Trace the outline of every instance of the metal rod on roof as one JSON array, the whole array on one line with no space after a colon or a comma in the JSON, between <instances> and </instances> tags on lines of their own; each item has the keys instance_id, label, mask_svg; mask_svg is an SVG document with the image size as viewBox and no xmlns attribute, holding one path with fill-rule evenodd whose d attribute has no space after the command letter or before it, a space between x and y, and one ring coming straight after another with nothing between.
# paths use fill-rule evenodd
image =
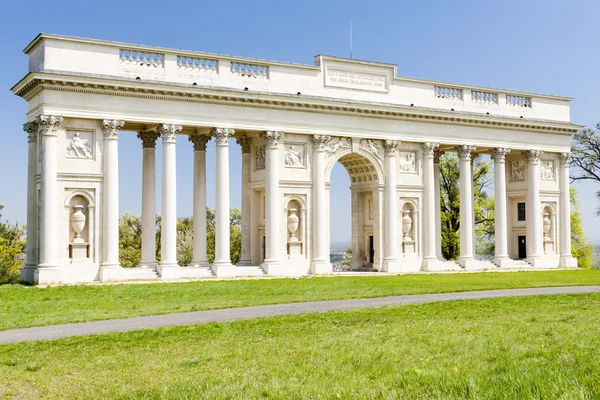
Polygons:
<instances>
[{"instance_id":1,"label":"metal rod on roof","mask_svg":"<svg viewBox=\"0 0 600 400\"><path fill-rule=\"evenodd\" d=\"M352 20L350 23L350 59L354 58L353 57L353 39L352 24Z\"/></svg>"}]
</instances>

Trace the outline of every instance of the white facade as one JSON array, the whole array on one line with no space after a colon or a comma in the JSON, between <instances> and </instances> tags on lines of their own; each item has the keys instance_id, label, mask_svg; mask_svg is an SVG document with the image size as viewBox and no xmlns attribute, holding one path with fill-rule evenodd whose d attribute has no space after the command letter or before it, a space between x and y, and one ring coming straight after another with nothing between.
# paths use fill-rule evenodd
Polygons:
<instances>
[{"instance_id":1,"label":"white facade","mask_svg":"<svg viewBox=\"0 0 600 400\"><path fill-rule=\"evenodd\" d=\"M157 276L164 278L241 275L263 273L280 276L331 273L329 250L329 180L334 163L341 162L351 177L353 269L371 268L388 272L484 268L576 266L570 252L568 159L571 135L581 127L570 123L568 98L397 77L393 65L317 55L314 65L302 65L70 37L41 34L28 45L29 73L11 89L29 103L25 129L29 136L27 263L21 278L39 283L134 279ZM143 155L142 194L142 260L140 268L123 269L118 262L118 167L119 135L138 134ZM473 154L491 154L494 160L496 255L491 262L475 258L471 162ZM441 258L439 203L439 154L456 151L460 156L461 222L461 254L456 263ZM194 248L192 265L180 268L176 261L176 142L187 139L194 143ZM229 140L234 138L242 146L242 259L237 267L229 259ZM206 257L206 171L215 171L217 184L215 262L209 266ZM162 157L161 262L155 260L156 157ZM206 145L216 145L216 166L206 166ZM155 154L155 141L162 140L162 154Z\"/></svg>"}]
</instances>

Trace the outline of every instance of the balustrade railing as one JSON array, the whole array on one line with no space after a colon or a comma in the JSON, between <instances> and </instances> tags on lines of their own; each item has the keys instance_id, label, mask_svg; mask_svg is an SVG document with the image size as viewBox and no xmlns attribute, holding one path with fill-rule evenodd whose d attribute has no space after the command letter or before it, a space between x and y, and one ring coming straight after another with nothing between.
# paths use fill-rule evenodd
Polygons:
<instances>
[{"instance_id":1,"label":"balustrade railing","mask_svg":"<svg viewBox=\"0 0 600 400\"><path fill-rule=\"evenodd\" d=\"M164 68L164 54L126 49L120 49L119 53L121 64L124 65L136 66L145 67Z\"/></svg>"},{"instance_id":2,"label":"balustrade railing","mask_svg":"<svg viewBox=\"0 0 600 400\"><path fill-rule=\"evenodd\" d=\"M481 91L472 90L471 93L472 102L485 105L497 104L498 97L496 93Z\"/></svg>"},{"instance_id":3,"label":"balustrade railing","mask_svg":"<svg viewBox=\"0 0 600 400\"><path fill-rule=\"evenodd\" d=\"M236 62L230 62L230 70L232 74L237 76L254 78L261 79L268 79L268 71L269 67L265 65L253 64L242 63Z\"/></svg>"},{"instance_id":4,"label":"balustrade railing","mask_svg":"<svg viewBox=\"0 0 600 400\"><path fill-rule=\"evenodd\" d=\"M204 59L195 57L177 56L177 65L180 70L186 70L194 72L207 71L217 71L217 60L209 59Z\"/></svg>"},{"instance_id":5,"label":"balustrade railing","mask_svg":"<svg viewBox=\"0 0 600 400\"><path fill-rule=\"evenodd\" d=\"M532 106L532 101L531 97L522 96L518 95L513 95L507 94L506 97L506 104L510 106L516 107L520 107L531 108Z\"/></svg>"},{"instance_id":6,"label":"balustrade railing","mask_svg":"<svg viewBox=\"0 0 600 400\"><path fill-rule=\"evenodd\" d=\"M436 97L441 99L456 100L463 100L463 90L458 88L448 87L435 86L434 88Z\"/></svg>"}]
</instances>

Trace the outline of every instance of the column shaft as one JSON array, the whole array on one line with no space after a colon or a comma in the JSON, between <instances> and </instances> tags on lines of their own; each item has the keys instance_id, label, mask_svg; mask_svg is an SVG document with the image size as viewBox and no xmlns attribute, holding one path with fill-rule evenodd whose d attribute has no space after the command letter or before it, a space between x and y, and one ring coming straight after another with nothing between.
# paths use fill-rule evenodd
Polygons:
<instances>
[{"instance_id":1,"label":"column shaft","mask_svg":"<svg viewBox=\"0 0 600 400\"><path fill-rule=\"evenodd\" d=\"M229 179L229 137L234 133L233 129L220 128L216 128L212 130L216 143L216 183L215 240L215 258L213 268L215 268L217 275L225 274L226 275L231 273L232 269L230 254L230 218Z\"/></svg>"},{"instance_id":2,"label":"column shaft","mask_svg":"<svg viewBox=\"0 0 600 400\"><path fill-rule=\"evenodd\" d=\"M542 243L543 239L542 230L542 219L539 190L540 172L540 168L539 159L543 152L535 150L524 152L528 159L528 171L527 175L528 181L526 209L526 233L527 239L526 243L527 251L527 261L531 263L535 266L537 264L536 260L542 259Z\"/></svg>"},{"instance_id":3,"label":"column shaft","mask_svg":"<svg viewBox=\"0 0 600 400\"><path fill-rule=\"evenodd\" d=\"M152 131L140 131L137 136L142 140L143 147L142 162L142 197L141 228L142 232L141 255L140 267L156 267L156 178L155 155L155 143L160 133Z\"/></svg>"},{"instance_id":4,"label":"column shaft","mask_svg":"<svg viewBox=\"0 0 600 400\"><path fill-rule=\"evenodd\" d=\"M384 250L383 271L392 272L397 271L399 267L398 260L398 240L397 223L398 215L396 189L397 185L396 152L400 142L395 140L387 140L384 142L385 152L385 181L384 222Z\"/></svg>"},{"instance_id":5,"label":"column shaft","mask_svg":"<svg viewBox=\"0 0 600 400\"><path fill-rule=\"evenodd\" d=\"M237 265L242 266L247 266L252 264L251 253L251 198L250 180L251 162L251 150L252 138L244 136L236 139L237 143L242 147L242 181L241 228L241 258Z\"/></svg>"},{"instance_id":6,"label":"column shaft","mask_svg":"<svg viewBox=\"0 0 600 400\"><path fill-rule=\"evenodd\" d=\"M471 152L475 150L474 146L463 145L458 147L458 151L460 160L460 174L459 178L460 198L460 252L459 263L465 266L467 262L474 259L473 238L473 218L474 214L473 201L473 186L471 160Z\"/></svg>"},{"instance_id":7,"label":"column shaft","mask_svg":"<svg viewBox=\"0 0 600 400\"><path fill-rule=\"evenodd\" d=\"M423 147L424 161L423 167L424 193L424 226L423 230L424 244L424 264L438 259L436 252L436 232L436 197L439 199L439 191L436 196L435 185L434 150L440 145L437 143L425 143Z\"/></svg>"},{"instance_id":8,"label":"column shaft","mask_svg":"<svg viewBox=\"0 0 600 400\"><path fill-rule=\"evenodd\" d=\"M571 247L571 227L570 220L571 206L570 202L569 167L570 153L563 153L559 155L560 163L560 245L561 266L576 266L576 261L572 258Z\"/></svg>"},{"instance_id":9,"label":"column shaft","mask_svg":"<svg viewBox=\"0 0 600 400\"><path fill-rule=\"evenodd\" d=\"M210 140L210 136L197 134L189 135L188 139L194 144L194 162L193 195L193 253L191 266L196 267L208 267L206 247L206 233L207 229L206 216L207 212L206 197L206 143Z\"/></svg>"},{"instance_id":10,"label":"column shaft","mask_svg":"<svg viewBox=\"0 0 600 400\"><path fill-rule=\"evenodd\" d=\"M278 145L283 135L282 132L264 132L263 136L265 140L266 148L266 177L265 181L266 193L266 211L265 215L266 245L266 257L264 263L270 267L280 263L279 252L279 236L280 218L279 195L279 154Z\"/></svg>"},{"instance_id":11,"label":"column shaft","mask_svg":"<svg viewBox=\"0 0 600 400\"><path fill-rule=\"evenodd\" d=\"M503 148L496 148L492 150L492 157L494 161L494 190L495 212L495 255L494 259L497 264L502 266L502 260L508 260L508 229L507 206L506 177L506 154L511 150Z\"/></svg>"},{"instance_id":12,"label":"column shaft","mask_svg":"<svg viewBox=\"0 0 600 400\"><path fill-rule=\"evenodd\" d=\"M34 121L24 124L23 128L28 134L28 174L27 197L27 230L26 253L26 260L25 265L21 272L21 280L28 282L33 282L33 271L37 265L37 187L36 180L38 160L37 147L38 123Z\"/></svg>"},{"instance_id":13,"label":"column shaft","mask_svg":"<svg viewBox=\"0 0 600 400\"><path fill-rule=\"evenodd\" d=\"M443 260L442 247L442 240L441 217L441 200L440 196L441 188L441 183L440 157L442 153L436 152L434 154L434 192L435 202L434 200L435 208L435 240L436 256L439 260Z\"/></svg>"},{"instance_id":14,"label":"column shaft","mask_svg":"<svg viewBox=\"0 0 600 400\"><path fill-rule=\"evenodd\" d=\"M165 268L172 268L178 266L177 259L177 238L176 195L176 135L183 128L179 125L165 124L160 124L160 130L163 144L162 151L162 184L161 239L161 263L160 261L161 276L165 277Z\"/></svg>"},{"instance_id":15,"label":"column shaft","mask_svg":"<svg viewBox=\"0 0 600 400\"><path fill-rule=\"evenodd\" d=\"M103 270L120 268L119 257L119 198L118 153L118 137L119 129L124 126L124 122L116 120L103 120L104 138L104 200L103 227L104 225L103 245L104 255L102 265ZM114 278L110 275L102 278L104 280Z\"/></svg>"},{"instance_id":16,"label":"column shaft","mask_svg":"<svg viewBox=\"0 0 600 400\"><path fill-rule=\"evenodd\" d=\"M326 245L328 241L326 237L327 198L325 184L325 151L324 146L329 142L330 138L328 135L313 135L313 156L312 171L313 175L312 218L313 227L312 252L311 273L326 273L331 272L331 266Z\"/></svg>"},{"instance_id":17,"label":"column shaft","mask_svg":"<svg viewBox=\"0 0 600 400\"><path fill-rule=\"evenodd\" d=\"M40 116L37 121L39 126L41 138L41 182L40 227L39 231L40 235L40 248L38 268L58 268L57 247L57 232L58 228L57 209L58 205L57 182L57 128L63 122L63 117L47 116Z\"/></svg>"}]
</instances>

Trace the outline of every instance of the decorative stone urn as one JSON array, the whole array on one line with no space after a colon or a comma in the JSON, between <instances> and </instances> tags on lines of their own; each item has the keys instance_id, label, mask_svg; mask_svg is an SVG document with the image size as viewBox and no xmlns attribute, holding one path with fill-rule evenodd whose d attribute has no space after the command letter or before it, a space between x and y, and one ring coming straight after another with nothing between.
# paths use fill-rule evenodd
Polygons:
<instances>
[{"instance_id":1,"label":"decorative stone urn","mask_svg":"<svg viewBox=\"0 0 600 400\"><path fill-rule=\"evenodd\" d=\"M551 221L549 217L549 213L548 212L544 212L543 222L543 226L544 240L550 240L549 233L551 226Z\"/></svg>"},{"instance_id":2,"label":"decorative stone urn","mask_svg":"<svg viewBox=\"0 0 600 400\"><path fill-rule=\"evenodd\" d=\"M289 209L289 214L287 220L287 226L290 233L290 241L298 241L298 239L295 235L296 232L298 228L299 222L299 218L296 213L297 213L297 209L293 208Z\"/></svg>"},{"instance_id":3,"label":"decorative stone urn","mask_svg":"<svg viewBox=\"0 0 600 400\"><path fill-rule=\"evenodd\" d=\"M410 216L410 211L403 211L402 224L402 230L404 234L404 241L411 241L412 239L409 235L412 225L412 220Z\"/></svg>"},{"instance_id":4,"label":"decorative stone urn","mask_svg":"<svg viewBox=\"0 0 600 400\"><path fill-rule=\"evenodd\" d=\"M76 235L73 243L83 243L84 241L81 236L81 232L83 231L86 222L86 218L82 211L83 211L84 205L74 205L73 207L75 210L71 217L71 224L74 231Z\"/></svg>"}]
</instances>

